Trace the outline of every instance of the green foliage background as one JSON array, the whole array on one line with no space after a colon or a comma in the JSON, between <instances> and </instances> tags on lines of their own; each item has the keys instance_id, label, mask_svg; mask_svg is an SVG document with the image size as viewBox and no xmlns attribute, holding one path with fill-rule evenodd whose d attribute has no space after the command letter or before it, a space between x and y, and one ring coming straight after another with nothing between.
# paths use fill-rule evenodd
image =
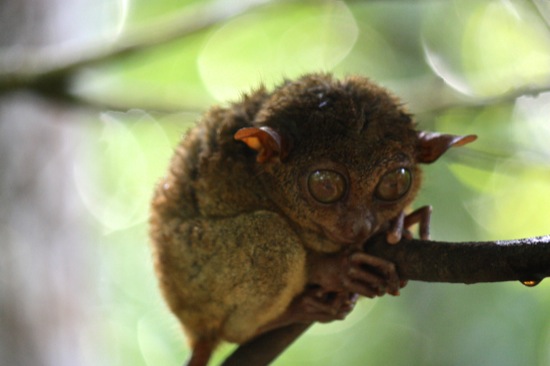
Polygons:
<instances>
[{"instance_id":1,"label":"green foliage background","mask_svg":"<svg viewBox=\"0 0 550 366\"><path fill-rule=\"evenodd\" d=\"M454 1L270 1L239 16L183 38L88 70L74 86L79 96L91 103L126 106L127 112L104 111L87 126L87 143L79 149L74 177L82 200L97 231L99 250L94 292L98 302L95 325L96 346L104 365L180 365L189 353L182 332L160 298L150 260L146 226L148 205L155 182L163 175L176 142L210 105L238 99L241 93L264 83L270 86L307 72L328 70L339 76L354 74L366 75L397 93L417 116L419 128L459 134L477 133L479 140L468 149L457 149L434 165L425 168L425 184L415 206L434 205L432 228L434 240L471 240L509 239L550 233L550 166L550 93L544 92L550 85L550 29L541 2L519 1L458 0ZM532 289L517 283L462 285L410 283L400 297L362 301L350 317L342 322L314 327L274 363L282 365L550 365L550 284L544 282ZM128 0L112 20L122 34L199 5L203 2L167 0ZM537 96L521 95L523 87L544 91ZM226 344L215 357L218 363L233 347ZM240 6L242 1L220 3L223 7Z\"/></svg>"}]
</instances>

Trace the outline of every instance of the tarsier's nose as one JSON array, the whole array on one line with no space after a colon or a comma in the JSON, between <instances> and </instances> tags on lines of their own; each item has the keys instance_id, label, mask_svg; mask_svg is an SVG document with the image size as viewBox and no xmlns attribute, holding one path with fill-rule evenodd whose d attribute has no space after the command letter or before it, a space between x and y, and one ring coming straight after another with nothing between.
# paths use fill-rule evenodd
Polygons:
<instances>
[{"instance_id":1,"label":"tarsier's nose","mask_svg":"<svg viewBox=\"0 0 550 366\"><path fill-rule=\"evenodd\" d=\"M362 242L367 240L372 234L375 226L372 218L368 214L368 217L364 217L358 220L354 221L352 228L353 234L352 233L355 242Z\"/></svg>"}]
</instances>

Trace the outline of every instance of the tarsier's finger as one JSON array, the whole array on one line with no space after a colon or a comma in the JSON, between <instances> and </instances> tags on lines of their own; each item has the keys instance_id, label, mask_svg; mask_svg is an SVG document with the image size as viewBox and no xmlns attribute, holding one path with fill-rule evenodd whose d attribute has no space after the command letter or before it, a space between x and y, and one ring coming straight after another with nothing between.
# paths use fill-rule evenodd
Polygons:
<instances>
[{"instance_id":1,"label":"tarsier's finger","mask_svg":"<svg viewBox=\"0 0 550 366\"><path fill-rule=\"evenodd\" d=\"M377 292L385 293L387 286L386 282L387 282L385 278L374 273L370 272L359 266L351 266L348 271L348 275L351 280L355 282L360 282L368 284L371 287L379 290Z\"/></svg>"},{"instance_id":2,"label":"tarsier's finger","mask_svg":"<svg viewBox=\"0 0 550 366\"><path fill-rule=\"evenodd\" d=\"M386 239L389 244L395 244L399 242L401 240L404 227L405 214L404 211L401 211L400 215L394 220L389 230L388 230Z\"/></svg>"},{"instance_id":3,"label":"tarsier's finger","mask_svg":"<svg viewBox=\"0 0 550 366\"><path fill-rule=\"evenodd\" d=\"M350 276L356 279L364 281L375 288L380 282L376 280L381 278L386 288L386 292L393 295L399 295L400 281L395 265L393 263L378 257L372 256L362 252L358 252L350 255Z\"/></svg>"},{"instance_id":4,"label":"tarsier's finger","mask_svg":"<svg viewBox=\"0 0 550 366\"><path fill-rule=\"evenodd\" d=\"M406 229L410 227L415 224L419 224L419 235L421 239L425 240L429 240L430 234L430 221L432 210L432 206L424 206L407 215L404 219L404 228Z\"/></svg>"},{"instance_id":5,"label":"tarsier's finger","mask_svg":"<svg viewBox=\"0 0 550 366\"><path fill-rule=\"evenodd\" d=\"M343 320L349 312L353 309L353 305L348 302L342 302L335 304L334 301L329 303L324 301L319 298L310 296L305 296L303 299L303 303L308 313L309 317L315 321L320 322L329 322L335 320Z\"/></svg>"},{"instance_id":6,"label":"tarsier's finger","mask_svg":"<svg viewBox=\"0 0 550 366\"><path fill-rule=\"evenodd\" d=\"M330 314L322 311L317 311L315 312L309 312L305 314L300 315L300 317L296 321L296 323L315 323L313 322L326 323L331 322L337 320L344 320L347 314L342 314L338 313L334 314Z\"/></svg>"},{"instance_id":7,"label":"tarsier's finger","mask_svg":"<svg viewBox=\"0 0 550 366\"><path fill-rule=\"evenodd\" d=\"M356 304L358 298L358 294L354 293L344 292L340 292L337 296L333 301L333 305L338 307L338 314L344 319L354 308Z\"/></svg>"},{"instance_id":8,"label":"tarsier's finger","mask_svg":"<svg viewBox=\"0 0 550 366\"><path fill-rule=\"evenodd\" d=\"M408 240L412 240L413 239L413 235L411 231L409 230L403 230L402 234L402 238L404 238Z\"/></svg>"},{"instance_id":9,"label":"tarsier's finger","mask_svg":"<svg viewBox=\"0 0 550 366\"><path fill-rule=\"evenodd\" d=\"M305 295L302 301L305 307L308 311L313 312L319 312L334 315L338 313L338 307L340 306L335 306L332 302L328 302L322 298L311 296Z\"/></svg>"},{"instance_id":10,"label":"tarsier's finger","mask_svg":"<svg viewBox=\"0 0 550 366\"><path fill-rule=\"evenodd\" d=\"M348 289L363 296L370 298L374 298L374 297L383 295L385 292L385 288L383 293L380 293L381 289L376 289L369 285L365 283L351 280L350 278L345 278L343 281L344 286Z\"/></svg>"},{"instance_id":11,"label":"tarsier's finger","mask_svg":"<svg viewBox=\"0 0 550 366\"><path fill-rule=\"evenodd\" d=\"M354 306L359 298L359 295L356 293L351 292L350 294L349 292L348 301L349 303Z\"/></svg>"}]
</instances>

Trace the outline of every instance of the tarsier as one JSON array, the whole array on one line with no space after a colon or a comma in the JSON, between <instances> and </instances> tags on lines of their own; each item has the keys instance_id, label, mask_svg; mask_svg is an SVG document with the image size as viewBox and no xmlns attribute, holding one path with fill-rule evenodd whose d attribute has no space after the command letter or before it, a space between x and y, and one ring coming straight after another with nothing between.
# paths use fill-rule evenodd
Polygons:
<instances>
[{"instance_id":1,"label":"tarsier","mask_svg":"<svg viewBox=\"0 0 550 366\"><path fill-rule=\"evenodd\" d=\"M397 295L404 284L392 263L366 254L361 249L362 244L376 232L386 231L388 244L398 242L411 225L419 224L421 238L428 237L430 208L426 206L406 215L404 211L413 200L422 182L418 163L432 163L452 146L460 146L474 140L475 136L460 136L416 131L412 117L390 93L361 76L338 80L327 74L310 74L294 81L287 81L271 92L262 87L225 108L214 107L190 130L177 148L166 176L157 187L152 204L151 231L156 268L167 303L182 324L193 349L188 365L206 365L217 344L222 340L242 343L270 330L296 323L326 322L343 318L352 310L358 294L370 298L387 294Z\"/></svg>"}]
</instances>

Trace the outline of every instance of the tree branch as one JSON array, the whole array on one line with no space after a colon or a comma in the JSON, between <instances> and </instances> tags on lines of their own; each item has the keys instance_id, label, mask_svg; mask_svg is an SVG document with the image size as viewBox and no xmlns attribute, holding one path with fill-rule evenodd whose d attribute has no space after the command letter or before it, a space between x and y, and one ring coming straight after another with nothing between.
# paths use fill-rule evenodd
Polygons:
<instances>
[{"instance_id":1,"label":"tree branch","mask_svg":"<svg viewBox=\"0 0 550 366\"><path fill-rule=\"evenodd\" d=\"M78 97L73 96L70 91L70 84L74 76L84 68L121 60L134 54L184 38L230 19L267 3L269 1L252 0L248 1L233 2L230 7L226 2L216 1L210 2L206 5L188 7L182 12L172 17L162 19L154 24L128 32L115 44L108 47L102 46L93 47L87 51L65 55L59 55L59 49L52 55L38 53L25 59L38 60L39 64L28 64L11 62L7 64L17 64L18 70L0 70L0 94L20 89L28 89L48 98L65 102L74 102Z\"/></svg>"},{"instance_id":2,"label":"tree branch","mask_svg":"<svg viewBox=\"0 0 550 366\"><path fill-rule=\"evenodd\" d=\"M505 281L520 281L528 286L534 286L546 277L550 277L550 236L505 241L465 242L460 243L405 239L395 245L388 245L384 233L370 239L364 246L365 252L394 262L401 278L430 282L442 282L471 284L475 283ZM262 366L270 363L302 334L308 329L310 325L296 324L267 333L241 346L223 362L223 366L243 365Z\"/></svg>"},{"instance_id":3,"label":"tree branch","mask_svg":"<svg viewBox=\"0 0 550 366\"><path fill-rule=\"evenodd\" d=\"M550 93L550 84L546 83L521 85L491 96L471 95L465 95L449 86L442 78L434 74L427 74L412 79L395 81L388 83L388 87L409 104L416 115L436 115L453 108L463 108L478 109L502 104L511 103L517 99L524 96L529 96L535 98L542 94Z\"/></svg>"},{"instance_id":4,"label":"tree branch","mask_svg":"<svg viewBox=\"0 0 550 366\"><path fill-rule=\"evenodd\" d=\"M155 23L125 32L114 45L97 45L85 50L63 54L59 49L52 49L51 52L32 51L32 57L5 57L0 58L0 95L22 89L29 90L50 100L80 107L99 109L111 108L127 110L127 106L109 105L109 102L100 102L92 101L72 93L71 88L74 76L85 68L118 61L141 52L179 40L229 20L273 1L267 0L251 0L235 2L228 6L226 2L213 0L205 5L189 6L176 15L161 19ZM437 87L419 88L430 92L418 96L418 88L416 80L413 87L407 87L406 90L415 90L414 94L404 100L419 100L421 113L436 113L454 107L480 108L490 105L512 101L523 95L536 96L550 91L550 85L529 85L514 89L493 97L483 98L467 98L445 86L440 80ZM433 89L442 89L435 93ZM439 95L436 101L433 95ZM5 65L12 65L8 69Z\"/></svg>"},{"instance_id":5,"label":"tree branch","mask_svg":"<svg viewBox=\"0 0 550 366\"><path fill-rule=\"evenodd\" d=\"M259 336L247 343L240 346L223 362L221 366L238 366L242 365L257 366L267 365L275 359L298 338L302 334L312 325L310 324L294 324L289 326L277 329Z\"/></svg>"},{"instance_id":6,"label":"tree branch","mask_svg":"<svg viewBox=\"0 0 550 366\"><path fill-rule=\"evenodd\" d=\"M365 251L370 254L387 259L395 263L402 278L407 279L431 282L463 283L468 284L485 282L539 280L550 276L550 236L546 236L508 241L470 242L457 243L419 240L404 240L396 245L387 245L383 236L376 236L365 244Z\"/></svg>"}]
</instances>

